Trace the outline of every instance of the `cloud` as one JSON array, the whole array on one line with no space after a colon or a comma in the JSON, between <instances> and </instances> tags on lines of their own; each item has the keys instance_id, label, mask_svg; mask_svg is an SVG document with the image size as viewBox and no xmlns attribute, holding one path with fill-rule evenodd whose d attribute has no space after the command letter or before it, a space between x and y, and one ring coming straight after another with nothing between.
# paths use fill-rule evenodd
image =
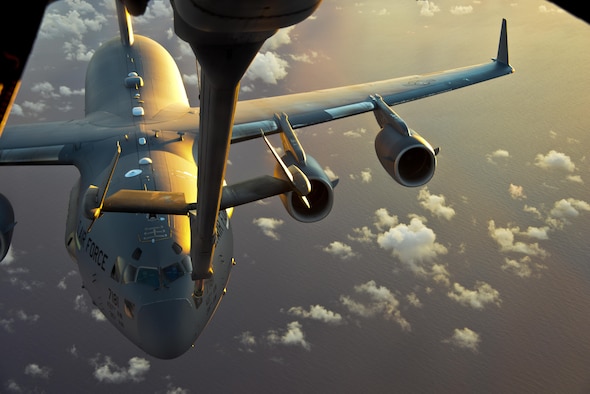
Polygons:
<instances>
[{"instance_id":1,"label":"cloud","mask_svg":"<svg viewBox=\"0 0 590 394\"><path fill-rule=\"evenodd\" d=\"M64 7L67 7L67 12L61 14L58 6L48 9L48 12L44 16L39 31L39 37L53 39L57 38L66 39L76 39L81 40L88 31L100 31L104 25L109 20L101 13L97 12L95 8L89 3L85 1L71 0L66 0Z\"/></svg>"},{"instance_id":2,"label":"cloud","mask_svg":"<svg viewBox=\"0 0 590 394\"><path fill-rule=\"evenodd\" d=\"M551 217L564 218L578 217L581 211L590 211L590 204L584 201L571 198L566 199L562 199L555 202L554 206L550 212Z\"/></svg>"},{"instance_id":3,"label":"cloud","mask_svg":"<svg viewBox=\"0 0 590 394\"><path fill-rule=\"evenodd\" d=\"M33 363L26 366L24 372L27 375L31 376L35 378L41 378L48 379L51 371L52 370L48 367L42 367L37 364Z\"/></svg>"},{"instance_id":4,"label":"cloud","mask_svg":"<svg viewBox=\"0 0 590 394\"><path fill-rule=\"evenodd\" d=\"M570 157L562 153L558 152L554 150L550 150L546 155L541 154L537 154L535 161L535 165L541 168L546 169L555 169L564 170L569 172L573 172L575 170L575 166Z\"/></svg>"},{"instance_id":5,"label":"cloud","mask_svg":"<svg viewBox=\"0 0 590 394\"><path fill-rule=\"evenodd\" d=\"M278 240L280 237L276 231L281 225L283 225L284 221L280 219L271 218L267 218L261 217L263 218L257 218L253 220L253 223L259 227L263 232L267 236L273 239Z\"/></svg>"},{"instance_id":6,"label":"cloud","mask_svg":"<svg viewBox=\"0 0 590 394\"><path fill-rule=\"evenodd\" d=\"M373 224L378 228L376 229L382 230L390 228L395 226L399 223L397 215L390 215L386 208L381 208L375 211L375 216L376 222Z\"/></svg>"},{"instance_id":7,"label":"cloud","mask_svg":"<svg viewBox=\"0 0 590 394\"><path fill-rule=\"evenodd\" d=\"M472 352L477 352L479 344L481 341L479 334L466 327L462 329L454 329L453 335L449 338L443 341L443 342L451 344L460 348L468 349L474 351Z\"/></svg>"},{"instance_id":8,"label":"cloud","mask_svg":"<svg viewBox=\"0 0 590 394\"><path fill-rule=\"evenodd\" d=\"M287 329L280 332L276 330L271 330L268 332L267 339L270 344L277 344L291 346L300 346L307 350L310 350L311 346L305 339L305 335L302 329L302 325L298 321L294 321L287 324Z\"/></svg>"},{"instance_id":9,"label":"cloud","mask_svg":"<svg viewBox=\"0 0 590 394\"><path fill-rule=\"evenodd\" d=\"M353 235L347 235L348 239L359 242L364 243L372 243L374 239L376 239L377 235L372 232L367 226L363 226L362 228L353 228Z\"/></svg>"},{"instance_id":10,"label":"cloud","mask_svg":"<svg viewBox=\"0 0 590 394\"><path fill-rule=\"evenodd\" d=\"M584 183L583 180L580 175L569 175L565 178L568 180L572 182L583 184Z\"/></svg>"},{"instance_id":11,"label":"cloud","mask_svg":"<svg viewBox=\"0 0 590 394\"><path fill-rule=\"evenodd\" d=\"M467 6L453 6L451 9L451 14L456 15L462 15L469 14L473 12L473 6L469 5Z\"/></svg>"},{"instance_id":12,"label":"cloud","mask_svg":"<svg viewBox=\"0 0 590 394\"><path fill-rule=\"evenodd\" d=\"M548 253L537 244L539 243L527 243L520 241L515 241L515 235L531 237L539 239L547 239L542 236L544 232L546 235L547 228L535 228L529 227L526 232L521 232L519 227L505 228L496 227L494 220L490 220L488 223L488 230L490 235L497 243L499 245L502 252L513 252L537 256L545 257Z\"/></svg>"},{"instance_id":13,"label":"cloud","mask_svg":"<svg viewBox=\"0 0 590 394\"><path fill-rule=\"evenodd\" d=\"M244 78L253 81L259 79L268 84L276 84L278 80L284 79L287 75L287 71L288 63L277 54L273 52L268 51L263 53L259 52L255 57L250 66L245 74Z\"/></svg>"},{"instance_id":14,"label":"cloud","mask_svg":"<svg viewBox=\"0 0 590 394\"><path fill-rule=\"evenodd\" d=\"M353 130L349 130L343 133L344 136L346 137L355 138L359 138L363 137L366 133L366 128L361 128L363 127Z\"/></svg>"},{"instance_id":15,"label":"cloud","mask_svg":"<svg viewBox=\"0 0 590 394\"><path fill-rule=\"evenodd\" d=\"M406 299L410 304L411 305L418 308L421 308L423 305L418 296L413 292L406 295Z\"/></svg>"},{"instance_id":16,"label":"cloud","mask_svg":"<svg viewBox=\"0 0 590 394\"><path fill-rule=\"evenodd\" d=\"M453 283L453 288L447 295L452 299L465 306L469 306L475 309L483 309L486 305L491 303L499 306L501 302L500 295L498 291L492 288L492 286L487 283L481 281L477 281L473 290L467 289L458 283Z\"/></svg>"},{"instance_id":17,"label":"cloud","mask_svg":"<svg viewBox=\"0 0 590 394\"><path fill-rule=\"evenodd\" d=\"M235 337L239 341L241 345L245 347L247 352L253 352L252 348L256 346L257 345L257 341L254 335L249 331L246 331Z\"/></svg>"},{"instance_id":18,"label":"cloud","mask_svg":"<svg viewBox=\"0 0 590 394\"><path fill-rule=\"evenodd\" d=\"M497 163L493 160L496 158L501 158L503 159L511 157L508 151L503 149L499 149L490 154L486 154L486 158L488 162L495 164Z\"/></svg>"},{"instance_id":19,"label":"cloud","mask_svg":"<svg viewBox=\"0 0 590 394\"><path fill-rule=\"evenodd\" d=\"M508 191L512 199L525 199L527 198L525 194L524 195L524 190L522 186L515 185L511 183L509 187Z\"/></svg>"},{"instance_id":20,"label":"cloud","mask_svg":"<svg viewBox=\"0 0 590 394\"><path fill-rule=\"evenodd\" d=\"M562 229L566 224L570 224L570 219L578 217L582 211L590 212L590 204L582 200L579 200L572 198L562 199L555 202L553 208L550 210L549 215L546 221L551 227Z\"/></svg>"},{"instance_id":21,"label":"cloud","mask_svg":"<svg viewBox=\"0 0 590 394\"><path fill-rule=\"evenodd\" d=\"M364 302L355 300L348 296L342 295L340 298L341 303L352 313L358 316L368 318L379 315L388 320L392 320L399 324L403 331L411 331L411 324L404 318L403 318L399 309L399 302L391 291L387 288L383 286L377 286L376 282L372 280L363 284L355 286L354 289L357 295L369 298Z\"/></svg>"},{"instance_id":22,"label":"cloud","mask_svg":"<svg viewBox=\"0 0 590 394\"><path fill-rule=\"evenodd\" d=\"M361 171L359 175L351 174L350 177L353 180L360 179L362 183L370 183L372 180L372 173L370 168L366 168L366 169Z\"/></svg>"},{"instance_id":23,"label":"cloud","mask_svg":"<svg viewBox=\"0 0 590 394\"><path fill-rule=\"evenodd\" d=\"M323 248L322 250L334 256L338 257L343 260L350 259L358 255L352 250L352 247L346 244L339 241L335 241L331 242L329 246Z\"/></svg>"},{"instance_id":24,"label":"cloud","mask_svg":"<svg viewBox=\"0 0 590 394\"><path fill-rule=\"evenodd\" d=\"M149 372L150 366L150 362L144 358L136 357L129 359L127 367L118 366L109 356L105 356L100 360L101 356L99 355L90 361L95 369L93 373L94 377L100 382L111 383L141 382L145 379L145 375Z\"/></svg>"},{"instance_id":25,"label":"cloud","mask_svg":"<svg viewBox=\"0 0 590 394\"><path fill-rule=\"evenodd\" d=\"M545 265L533 263L530 256L525 256L517 260L515 259L505 258L504 263L501 267L504 271L510 272L522 278L528 278L532 276L535 272L543 269L547 269L547 266Z\"/></svg>"},{"instance_id":26,"label":"cloud","mask_svg":"<svg viewBox=\"0 0 590 394\"><path fill-rule=\"evenodd\" d=\"M56 90L50 82L40 82L42 83L37 83L32 86L31 89L32 92L37 93L43 98L52 98L59 97L59 95L53 92Z\"/></svg>"},{"instance_id":27,"label":"cloud","mask_svg":"<svg viewBox=\"0 0 590 394\"><path fill-rule=\"evenodd\" d=\"M282 46L290 44L292 41L290 36L292 31L295 27L295 25L280 29L272 36L266 40L260 50L261 52L272 51L277 49Z\"/></svg>"},{"instance_id":28,"label":"cloud","mask_svg":"<svg viewBox=\"0 0 590 394\"><path fill-rule=\"evenodd\" d=\"M71 41L73 42L64 42L63 46L65 54L65 59L69 60L73 60L87 62L91 59L95 52L93 49L89 50L85 44L76 40Z\"/></svg>"},{"instance_id":29,"label":"cloud","mask_svg":"<svg viewBox=\"0 0 590 394\"><path fill-rule=\"evenodd\" d=\"M425 275L429 275L429 270L424 263L429 263L436 259L439 255L447 253L447 248L441 244L436 242L436 236L433 230L429 228L418 218L412 218L409 225L401 223L383 233L378 235L377 242L382 249L390 250L393 256L398 258L401 262L414 272L418 274Z\"/></svg>"},{"instance_id":30,"label":"cloud","mask_svg":"<svg viewBox=\"0 0 590 394\"><path fill-rule=\"evenodd\" d=\"M311 305L308 311L299 306L295 307L291 307L288 311L289 314L299 317L304 318L321 321L321 322L333 324L338 324L342 323L343 319L341 315L332 311L328 310L324 307L316 304L317 305Z\"/></svg>"},{"instance_id":31,"label":"cloud","mask_svg":"<svg viewBox=\"0 0 590 394\"><path fill-rule=\"evenodd\" d=\"M420 15L430 17L434 16L435 13L440 12L440 7L439 7L433 2L426 0L419 0L415 3L420 7Z\"/></svg>"},{"instance_id":32,"label":"cloud","mask_svg":"<svg viewBox=\"0 0 590 394\"><path fill-rule=\"evenodd\" d=\"M442 195L432 195L426 186L419 191L418 198L422 207L430 212L435 216L444 218L450 220L455 214L455 210L452 208L445 205L445 197Z\"/></svg>"}]
</instances>

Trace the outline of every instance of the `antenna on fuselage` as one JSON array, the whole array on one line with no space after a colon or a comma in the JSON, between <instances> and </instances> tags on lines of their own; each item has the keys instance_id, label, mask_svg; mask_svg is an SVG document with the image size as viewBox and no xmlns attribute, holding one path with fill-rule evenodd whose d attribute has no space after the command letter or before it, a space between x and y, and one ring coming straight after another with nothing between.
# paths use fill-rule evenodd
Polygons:
<instances>
[{"instance_id":1,"label":"antenna on fuselage","mask_svg":"<svg viewBox=\"0 0 590 394\"><path fill-rule=\"evenodd\" d=\"M132 25L131 21L131 17L126 7L121 0L115 0L117 12L117 17L119 26L121 41L124 46L132 46L134 42L134 37Z\"/></svg>"}]
</instances>

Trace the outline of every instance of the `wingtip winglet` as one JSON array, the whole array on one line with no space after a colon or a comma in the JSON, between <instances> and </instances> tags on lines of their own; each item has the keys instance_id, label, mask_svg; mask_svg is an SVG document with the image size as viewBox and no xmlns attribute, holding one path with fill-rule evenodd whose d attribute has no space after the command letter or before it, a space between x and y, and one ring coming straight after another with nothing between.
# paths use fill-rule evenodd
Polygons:
<instances>
[{"instance_id":1,"label":"wingtip winglet","mask_svg":"<svg viewBox=\"0 0 590 394\"><path fill-rule=\"evenodd\" d=\"M504 64L509 65L508 49L507 34L507 23L506 19L502 19L502 24L498 49L497 57L495 60L499 62Z\"/></svg>"}]
</instances>

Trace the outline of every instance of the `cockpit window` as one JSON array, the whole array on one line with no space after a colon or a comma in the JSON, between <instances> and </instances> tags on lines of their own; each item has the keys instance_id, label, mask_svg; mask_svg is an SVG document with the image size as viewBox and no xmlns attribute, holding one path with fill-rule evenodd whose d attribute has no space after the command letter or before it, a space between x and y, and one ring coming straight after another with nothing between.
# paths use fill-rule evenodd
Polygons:
<instances>
[{"instance_id":1,"label":"cockpit window","mask_svg":"<svg viewBox=\"0 0 590 394\"><path fill-rule=\"evenodd\" d=\"M123 272L123 281L121 281L125 284L134 282L135 280L136 273L137 269L134 265L130 264L128 264L125 268Z\"/></svg>"},{"instance_id":2,"label":"cockpit window","mask_svg":"<svg viewBox=\"0 0 590 394\"><path fill-rule=\"evenodd\" d=\"M179 263L174 263L162 269L162 275L165 282L165 283L169 283L173 282L185 274L183 270Z\"/></svg>"},{"instance_id":3,"label":"cockpit window","mask_svg":"<svg viewBox=\"0 0 590 394\"><path fill-rule=\"evenodd\" d=\"M135 282L145 284L156 288L160 287L159 273L157 268L139 267L137 273L137 277Z\"/></svg>"},{"instance_id":4,"label":"cockpit window","mask_svg":"<svg viewBox=\"0 0 590 394\"><path fill-rule=\"evenodd\" d=\"M135 283L145 284L152 287L157 288L167 285L182 277L188 272L190 273L190 268L185 261L177 262L171 264L163 268L149 267L137 267L132 264L126 263L122 258L118 257L111 271L111 278L116 281L124 284Z\"/></svg>"}]
</instances>

